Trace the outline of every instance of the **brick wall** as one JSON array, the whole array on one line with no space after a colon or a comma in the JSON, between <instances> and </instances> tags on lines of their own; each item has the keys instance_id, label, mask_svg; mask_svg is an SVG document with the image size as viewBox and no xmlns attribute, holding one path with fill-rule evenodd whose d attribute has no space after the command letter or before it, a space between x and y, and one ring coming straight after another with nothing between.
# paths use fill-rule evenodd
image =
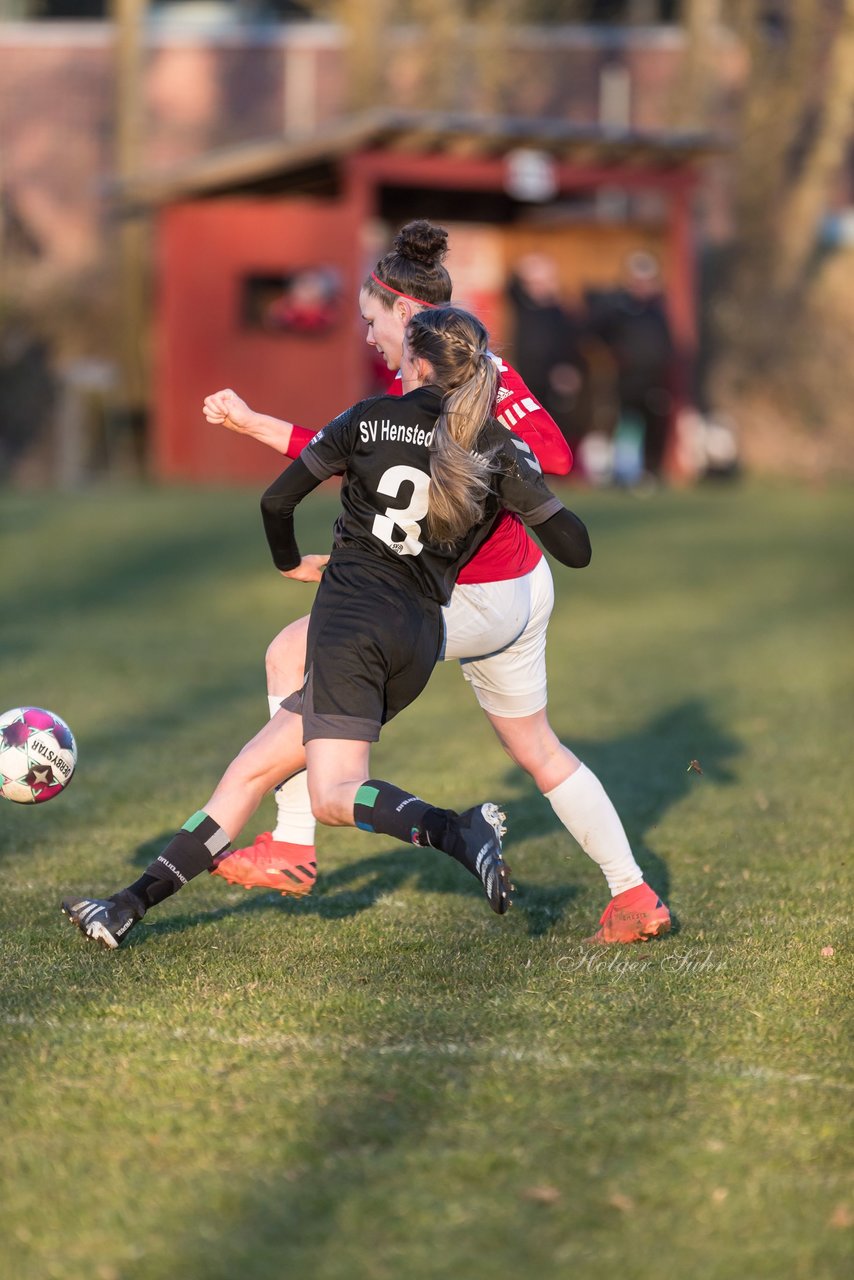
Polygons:
<instances>
[{"instance_id":1,"label":"brick wall","mask_svg":"<svg viewBox=\"0 0 854 1280\"><path fill-rule=\"evenodd\" d=\"M100 23L0 24L0 152L3 157L2 188L7 248L40 264L42 272L60 276L90 267L105 254L109 233L109 209L105 194L114 171L115 123L114 35L110 24ZM198 33L152 31L144 57L141 164L144 169L170 169L212 149L287 132L301 132L339 117L343 113L345 65L340 30L326 24L294 24L253 32L239 31L206 38ZM664 29L633 38L616 50L612 35L583 29L561 29L558 33L524 32L507 55L512 72L495 105L502 113L560 118L593 125L599 118L602 68L620 57L637 89L632 95L631 123L642 128L664 126L681 49L679 32ZM431 71L420 59L419 42L403 37L398 44L393 67L381 89L389 106L424 107L425 79ZM477 84L471 76L461 87L457 109L478 110Z\"/></svg>"}]
</instances>

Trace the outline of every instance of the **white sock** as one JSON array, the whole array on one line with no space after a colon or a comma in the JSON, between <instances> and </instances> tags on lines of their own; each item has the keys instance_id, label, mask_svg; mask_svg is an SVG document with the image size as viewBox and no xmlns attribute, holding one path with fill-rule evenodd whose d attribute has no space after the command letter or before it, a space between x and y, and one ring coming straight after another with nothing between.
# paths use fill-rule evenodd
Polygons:
<instances>
[{"instance_id":1,"label":"white sock","mask_svg":"<svg viewBox=\"0 0 854 1280\"><path fill-rule=\"evenodd\" d=\"M589 857L599 865L607 881L612 897L643 883L643 874L635 860L622 823L607 793L596 775L582 763L578 769L550 792L544 793L560 820Z\"/></svg>"},{"instance_id":2,"label":"white sock","mask_svg":"<svg viewBox=\"0 0 854 1280\"><path fill-rule=\"evenodd\" d=\"M274 793L277 811L277 821L272 834L274 840L311 847L315 844L316 822L312 812L309 797L306 772L304 769L289 778L277 787Z\"/></svg>"},{"instance_id":3,"label":"white sock","mask_svg":"<svg viewBox=\"0 0 854 1280\"><path fill-rule=\"evenodd\" d=\"M316 822L311 809L308 791L306 771L303 769L289 778L275 789L274 796L277 812L276 824L272 832L272 839L313 848L315 842ZM268 700L271 720L281 708L282 695L275 696L269 695Z\"/></svg>"}]
</instances>

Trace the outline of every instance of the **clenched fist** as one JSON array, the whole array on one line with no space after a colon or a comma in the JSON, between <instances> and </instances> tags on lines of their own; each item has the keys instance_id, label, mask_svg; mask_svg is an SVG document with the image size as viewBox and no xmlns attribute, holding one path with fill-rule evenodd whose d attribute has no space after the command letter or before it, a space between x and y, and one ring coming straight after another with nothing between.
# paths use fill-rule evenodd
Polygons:
<instances>
[{"instance_id":1,"label":"clenched fist","mask_svg":"<svg viewBox=\"0 0 854 1280\"><path fill-rule=\"evenodd\" d=\"M203 407L203 413L208 422L214 425L223 425L228 429L238 433L247 433L251 431L256 415L242 399L229 387L206 396Z\"/></svg>"}]
</instances>

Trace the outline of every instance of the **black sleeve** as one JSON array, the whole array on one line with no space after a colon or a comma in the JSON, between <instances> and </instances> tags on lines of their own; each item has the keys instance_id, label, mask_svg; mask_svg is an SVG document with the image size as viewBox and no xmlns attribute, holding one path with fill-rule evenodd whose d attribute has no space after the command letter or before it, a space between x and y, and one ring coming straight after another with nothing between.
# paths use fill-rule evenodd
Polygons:
<instances>
[{"instance_id":1,"label":"black sleeve","mask_svg":"<svg viewBox=\"0 0 854 1280\"><path fill-rule=\"evenodd\" d=\"M293 461L290 465L266 491L261 500L262 517L266 536L276 567L281 570L290 570L300 565L301 555L295 538L293 513L299 502L322 482L322 478L314 475L300 458Z\"/></svg>"},{"instance_id":2,"label":"black sleeve","mask_svg":"<svg viewBox=\"0 0 854 1280\"><path fill-rule=\"evenodd\" d=\"M560 510L563 504L549 489L542 472L542 468L531 447L512 432L499 426L500 436L496 436L494 427L487 428L487 438L497 445L495 460L497 493L502 506L519 516L529 526L539 525Z\"/></svg>"},{"instance_id":3,"label":"black sleeve","mask_svg":"<svg viewBox=\"0 0 854 1280\"><path fill-rule=\"evenodd\" d=\"M384 397L376 396L359 402L346 410L318 431L299 456L309 469L319 478L323 479L344 473L356 442L358 421L367 408Z\"/></svg>"},{"instance_id":4,"label":"black sleeve","mask_svg":"<svg viewBox=\"0 0 854 1280\"><path fill-rule=\"evenodd\" d=\"M563 508L548 519L535 527L536 536L546 550L560 562L569 567L585 567L590 563L592 551L589 537L585 524L572 512L567 508Z\"/></svg>"},{"instance_id":5,"label":"black sleeve","mask_svg":"<svg viewBox=\"0 0 854 1280\"><path fill-rule=\"evenodd\" d=\"M299 502L325 479L344 473L352 451L358 416L370 405L382 397L375 396L353 405L318 431L301 453L267 490L261 500L262 517L267 538L276 568L286 571L298 567L301 557L294 531L293 513Z\"/></svg>"},{"instance_id":6,"label":"black sleeve","mask_svg":"<svg viewBox=\"0 0 854 1280\"><path fill-rule=\"evenodd\" d=\"M562 563L570 567L585 567L591 560L591 547L586 527L579 517L565 507L560 499L548 488L537 459L528 445L513 433L505 431L503 437L496 435L491 424L486 430L484 439L497 441L497 493L502 506L520 516L527 526L533 529L546 550Z\"/></svg>"}]
</instances>

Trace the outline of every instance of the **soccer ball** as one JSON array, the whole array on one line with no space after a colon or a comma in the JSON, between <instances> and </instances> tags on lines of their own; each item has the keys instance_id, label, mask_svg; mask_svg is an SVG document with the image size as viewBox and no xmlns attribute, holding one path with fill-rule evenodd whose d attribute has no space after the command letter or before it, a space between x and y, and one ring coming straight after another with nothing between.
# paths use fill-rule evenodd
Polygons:
<instances>
[{"instance_id":1,"label":"soccer ball","mask_svg":"<svg viewBox=\"0 0 854 1280\"><path fill-rule=\"evenodd\" d=\"M49 711L34 707L21 707L0 714L0 797L22 804L41 803L54 797L64 789L73 775L77 758L76 742L68 726L60 717Z\"/></svg>"}]
</instances>

